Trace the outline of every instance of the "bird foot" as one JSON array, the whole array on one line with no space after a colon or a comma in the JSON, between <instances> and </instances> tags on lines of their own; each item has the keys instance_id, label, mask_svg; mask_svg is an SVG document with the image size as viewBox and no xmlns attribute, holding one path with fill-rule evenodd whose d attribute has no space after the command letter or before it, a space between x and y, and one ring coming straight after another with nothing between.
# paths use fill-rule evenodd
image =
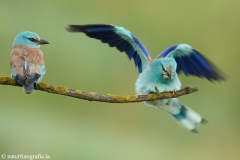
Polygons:
<instances>
[{"instance_id":1,"label":"bird foot","mask_svg":"<svg viewBox=\"0 0 240 160\"><path fill-rule=\"evenodd\" d=\"M163 96L160 92L156 86L155 87L156 92L160 98L161 97Z\"/></svg>"},{"instance_id":2,"label":"bird foot","mask_svg":"<svg viewBox=\"0 0 240 160\"><path fill-rule=\"evenodd\" d=\"M172 93L174 96L176 94L176 90L173 90Z\"/></svg>"},{"instance_id":3,"label":"bird foot","mask_svg":"<svg viewBox=\"0 0 240 160\"><path fill-rule=\"evenodd\" d=\"M157 87L155 85L155 89L157 93L157 94L161 94L160 93Z\"/></svg>"}]
</instances>

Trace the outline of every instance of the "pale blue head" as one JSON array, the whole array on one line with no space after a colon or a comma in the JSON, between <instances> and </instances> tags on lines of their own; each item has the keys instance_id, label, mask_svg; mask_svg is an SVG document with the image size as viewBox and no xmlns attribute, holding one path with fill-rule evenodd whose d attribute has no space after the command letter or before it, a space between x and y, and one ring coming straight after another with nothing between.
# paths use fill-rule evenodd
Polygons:
<instances>
[{"instance_id":1,"label":"pale blue head","mask_svg":"<svg viewBox=\"0 0 240 160\"><path fill-rule=\"evenodd\" d=\"M176 73L177 64L174 58L170 57L171 58L162 58L156 59L150 64L151 70L151 76L155 78L154 79L160 82L164 83L168 82L172 80Z\"/></svg>"},{"instance_id":2,"label":"pale blue head","mask_svg":"<svg viewBox=\"0 0 240 160\"><path fill-rule=\"evenodd\" d=\"M45 40L41 39L40 38L36 33L27 31L23 31L25 32L22 32L16 36L13 43L13 47L17 45L22 45L31 46L35 48L40 48L40 45L47 44L49 44L49 42Z\"/></svg>"}]
</instances>

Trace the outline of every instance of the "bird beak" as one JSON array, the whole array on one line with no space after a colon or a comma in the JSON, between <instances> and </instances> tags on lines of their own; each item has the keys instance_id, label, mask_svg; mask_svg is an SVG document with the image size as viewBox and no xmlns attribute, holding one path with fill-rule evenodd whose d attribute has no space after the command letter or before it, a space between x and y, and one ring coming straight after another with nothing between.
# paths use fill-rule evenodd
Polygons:
<instances>
[{"instance_id":1,"label":"bird beak","mask_svg":"<svg viewBox=\"0 0 240 160\"><path fill-rule=\"evenodd\" d=\"M42 39L39 41L38 40L38 45L51 44L47 41Z\"/></svg>"},{"instance_id":2,"label":"bird beak","mask_svg":"<svg viewBox=\"0 0 240 160\"><path fill-rule=\"evenodd\" d=\"M172 75L171 72L168 72L167 75L169 79L172 79Z\"/></svg>"}]
</instances>

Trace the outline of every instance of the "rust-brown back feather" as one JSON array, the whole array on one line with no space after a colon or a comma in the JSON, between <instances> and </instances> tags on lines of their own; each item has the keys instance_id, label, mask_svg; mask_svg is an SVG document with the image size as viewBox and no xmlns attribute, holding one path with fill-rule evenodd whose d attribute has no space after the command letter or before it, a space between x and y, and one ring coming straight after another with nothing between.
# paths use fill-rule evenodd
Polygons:
<instances>
[{"instance_id":1,"label":"rust-brown back feather","mask_svg":"<svg viewBox=\"0 0 240 160\"><path fill-rule=\"evenodd\" d=\"M44 59L42 51L40 49L29 46L26 46L18 45L13 48L11 53L10 56L10 65L12 68L15 74L17 74L23 76L24 74L23 68L24 66L24 62L25 60L21 57L25 56L29 70L30 73L28 74L40 73L40 66L43 65L44 65Z\"/></svg>"}]
</instances>

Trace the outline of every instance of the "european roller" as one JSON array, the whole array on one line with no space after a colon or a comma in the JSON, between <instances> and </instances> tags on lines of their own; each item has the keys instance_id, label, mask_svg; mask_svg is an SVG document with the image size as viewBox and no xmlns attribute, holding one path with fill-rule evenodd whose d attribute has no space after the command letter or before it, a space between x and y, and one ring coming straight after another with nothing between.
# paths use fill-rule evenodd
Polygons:
<instances>
[{"instance_id":1,"label":"european roller","mask_svg":"<svg viewBox=\"0 0 240 160\"><path fill-rule=\"evenodd\" d=\"M34 90L34 83L39 83L44 75L46 70L45 68L44 57L42 51L39 49L41 45L45 44L49 44L49 42L40 38L36 33L25 31L26 32L22 32L15 37L13 44L13 47L10 56L11 77L12 77L14 81L22 85L23 87L24 92L28 94L32 93Z\"/></svg>"},{"instance_id":2,"label":"european roller","mask_svg":"<svg viewBox=\"0 0 240 160\"><path fill-rule=\"evenodd\" d=\"M70 32L83 32L88 36L100 40L104 43L108 43L110 47L116 47L121 52L125 52L130 60L133 58L136 66L139 72L139 76L135 84L136 88L136 93L140 95L147 95L154 92L164 92L180 90L181 84L178 77L178 72L179 74L182 70L185 75L191 75L199 77L203 77L211 81L221 81L225 79L216 68L194 48L187 44L178 44L170 47L158 55L155 59L151 59L150 55L147 50L139 40L125 28L113 25L99 24L93 24L89 25L70 25L66 30ZM206 121L204 118L194 111L180 102L177 98L172 98L168 99L164 99L144 102L146 105L155 107L168 113L180 124L187 129L193 132L197 132L196 129L200 123L205 123Z\"/></svg>"}]
</instances>

